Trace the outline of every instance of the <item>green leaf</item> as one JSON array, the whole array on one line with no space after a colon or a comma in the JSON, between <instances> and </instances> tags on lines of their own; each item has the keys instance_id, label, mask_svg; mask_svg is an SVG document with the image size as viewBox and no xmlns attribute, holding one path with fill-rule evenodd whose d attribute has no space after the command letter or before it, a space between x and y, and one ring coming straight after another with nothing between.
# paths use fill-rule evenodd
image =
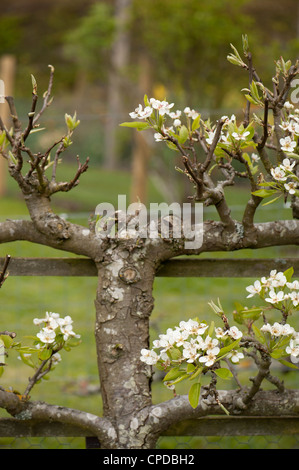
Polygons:
<instances>
[{"instance_id":1,"label":"green leaf","mask_svg":"<svg viewBox=\"0 0 299 470\"><path fill-rule=\"evenodd\" d=\"M279 362L283 365L293 369L298 369L298 365L297 367L296 365L285 360L281 360L280 358Z\"/></svg>"},{"instance_id":2,"label":"green leaf","mask_svg":"<svg viewBox=\"0 0 299 470\"><path fill-rule=\"evenodd\" d=\"M49 359L51 357L52 351L51 349L44 349L40 351L38 355L39 359L43 361Z\"/></svg>"},{"instance_id":3,"label":"green leaf","mask_svg":"<svg viewBox=\"0 0 299 470\"><path fill-rule=\"evenodd\" d=\"M150 106L150 103L147 95L145 93L144 98L144 103L145 107Z\"/></svg>"},{"instance_id":4,"label":"green leaf","mask_svg":"<svg viewBox=\"0 0 299 470\"><path fill-rule=\"evenodd\" d=\"M193 409L195 409L198 405L200 395L201 385L200 383L196 383L191 386L191 387L188 394L189 402Z\"/></svg>"},{"instance_id":5,"label":"green leaf","mask_svg":"<svg viewBox=\"0 0 299 470\"><path fill-rule=\"evenodd\" d=\"M245 94L246 99L251 103L255 105L257 105L260 103L258 102L254 99L254 97L253 99L251 95L247 94Z\"/></svg>"},{"instance_id":6,"label":"green leaf","mask_svg":"<svg viewBox=\"0 0 299 470\"><path fill-rule=\"evenodd\" d=\"M0 368L0 378L3 374L4 372L4 368L2 365Z\"/></svg>"},{"instance_id":7,"label":"green leaf","mask_svg":"<svg viewBox=\"0 0 299 470\"><path fill-rule=\"evenodd\" d=\"M232 349L236 349L238 346L240 342L240 338L229 345L222 348L221 349L218 355L218 359L221 359L229 353Z\"/></svg>"},{"instance_id":8,"label":"green leaf","mask_svg":"<svg viewBox=\"0 0 299 470\"><path fill-rule=\"evenodd\" d=\"M188 378L189 378L189 374L186 374L186 373L182 375L176 379L171 381L171 384L174 385Z\"/></svg>"},{"instance_id":9,"label":"green leaf","mask_svg":"<svg viewBox=\"0 0 299 470\"><path fill-rule=\"evenodd\" d=\"M212 321L208 329L208 336L212 337L213 331L214 331L215 323L216 322Z\"/></svg>"},{"instance_id":10,"label":"green leaf","mask_svg":"<svg viewBox=\"0 0 299 470\"><path fill-rule=\"evenodd\" d=\"M194 371L195 367L195 365L190 363L188 363L187 366L187 373L192 373Z\"/></svg>"},{"instance_id":11,"label":"green leaf","mask_svg":"<svg viewBox=\"0 0 299 470\"><path fill-rule=\"evenodd\" d=\"M252 330L253 330L255 336L260 343L264 344L266 343L266 339L264 335L257 326L253 324L252 326Z\"/></svg>"},{"instance_id":12,"label":"green leaf","mask_svg":"<svg viewBox=\"0 0 299 470\"><path fill-rule=\"evenodd\" d=\"M249 50L249 47L248 38L247 34L243 35L242 34L242 39L243 51L244 55L247 55Z\"/></svg>"},{"instance_id":13,"label":"green leaf","mask_svg":"<svg viewBox=\"0 0 299 470\"><path fill-rule=\"evenodd\" d=\"M263 198L268 197L276 193L278 191L274 189L270 190L265 189L262 189L252 192L252 194Z\"/></svg>"},{"instance_id":14,"label":"green leaf","mask_svg":"<svg viewBox=\"0 0 299 470\"><path fill-rule=\"evenodd\" d=\"M6 349L9 349L11 346L14 340L8 335L0 335L0 338L3 342Z\"/></svg>"},{"instance_id":15,"label":"green leaf","mask_svg":"<svg viewBox=\"0 0 299 470\"><path fill-rule=\"evenodd\" d=\"M242 317L245 319L257 320L259 317L260 319L261 313L264 311L260 308L253 308L251 309L243 310L241 313Z\"/></svg>"},{"instance_id":16,"label":"green leaf","mask_svg":"<svg viewBox=\"0 0 299 470\"><path fill-rule=\"evenodd\" d=\"M274 202L279 199L282 195L281 193L279 196L271 200L266 203L263 203L262 206L266 206Z\"/></svg>"},{"instance_id":17,"label":"green leaf","mask_svg":"<svg viewBox=\"0 0 299 470\"><path fill-rule=\"evenodd\" d=\"M198 115L195 119L192 124L192 131L194 131L199 128L200 124L201 115Z\"/></svg>"},{"instance_id":18,"label":"green leaf","mask_svg":"<svg viewBox=\"0 0 299 470\"><path fill-rule=\"evenodd\" d=\"M225 380L229 379L233 377L233 375L229 369L225 368L218 368L220 369L215 369L214 371L217 376Z\"/></svg>"},{"instance_id":19,"label":"green leaf","mask_svg":"<svg viewBox=\"0 0 299 470\"><path fill-rule=\"evenodd\" d=\"M132 121L134 122L125 122L120 124L120 126L124 127L135 128L140 131L143 130L150 128L150 126L148 123L144 122Z\"/></svg>"},{"instance_id":20,"label":"green leaf","mask_svg":"<svg viewBox=\"0 0 299 470\"><path fill-rule=\"evenodd\" d=\"M259 91L256 83L253 79L251 84L250 87L252 94L253 98L257 100L258 101L262 100L261 99L260 95L259 97Z\"/></svg>"},{"instance_id":21,"label":"green leaf","mask_svg":"<svg viewBox=\"0 0 299 470\"><path fill-rule=\"evenodd\" d=\"M183 376L181 375L185 373L185 371L179 370L179 367L174 367L166 374L163 380L164 381L171 381L177 379L177 378Z\"/></svg>"},{"instance_id":22,"label":"green leaf","mask_svg":"<svg viewBox=\"0 0 299 470\"><path fill-rule=\"evenodd\" d=\"M170 359L175 360L179 360L177 359L181 358L182 354L180 350L176 348L172 347L171 349L167 351L168 356L169 354Z\"/></svg>"},{"instance_id":23,"label":"green leaf","mask_svg":"<svg viewBox=\"0 0 299 470\"><path fill-rule=\"evenodd\" d=\"M179 138L178 140L180 144L184 144L186 140L187 140L189 136L189 132L186 126L184 125L182 125L179 132Z\"/></svg>"},{"instance_id":24,"label":"green leaf","mask_svg":"<svg viewBox=\"0 0 299 470\"><path fill-rule=\"evenodd\" d=\"M233 317L236 322L240 324L244 324L244 319L242 315L242 313L244 310L244 306L238 302L235 302L235 309L233 312Z\"/></svg>"},{"instance_id":25,"label":"green leaf","mask_svg":"<svg viewBox=\"0 0 299 470\"><path fill-rule=\"evenodd\" d=\"M176 145L172 142L170 141L166 141L167 146L172 150L174 150L178 151L178 149Z\"/></svg>"},{"instance_id":26,"label":"green leaf","mask_svg":"<svg viewBox=\"0 0 299 470\"><path fill-rule=\"evenodd\" d=\"M287 280L287 282L291 282L292 277L294 273L294 269L295 268L291 267L289 268L283 273Z\"/></svg>"},{"instance_id":27,"label":"green leaf","mask_svg":"<svg viewBox=\"0 0 299 470\"><path fill-rule=\"evenodd\" d=\"M242 66L242 61L239 60L235 55L231 54L230 54L227 56L227 60L234 65L241 66Z\"/></svg>"},{"instance_id":28,"label":"green leaf","mask_svg":"<svg viewBox=\"0 0 299 470\"><path fill-rule=\"evenodd\" d=\"M198 367L195 371L189 378L189 380L193 380L198 377L199 373L200 375L203 369L203 367Z\"/></svg>"},{"instance_id":29,"label":"green leaf","mask_svg":"<svg viewBox=\"0 0 299 470\"><path fill-rule=\"evenodd\" d=\"M284 356L285 356L285 350L283 349L277 349L273 350L270 354L271 357L275 359L278 359Z\"/></svg>"},{"instance_id":30,"label":"green leaf","mask_svg":"<svg viewBox=\"0 0 299 470\"><path fill-rule=\"evenodd\" d=\"M32 83L33 93L35 96L37 93L37 83L35 78L31 73L31 79Z\"/></svg>"},{"instance_id":31,"label":"green leaf","mask_svg":"<svg viewBox=\"0 0 299 470\"><path fill-rule=\"evenodd\" d=\"M66 345L71 348L79 346L82 342L82 340L78 338L72 337L70 337L67 341Z\"/></svg>"}]
</instances>

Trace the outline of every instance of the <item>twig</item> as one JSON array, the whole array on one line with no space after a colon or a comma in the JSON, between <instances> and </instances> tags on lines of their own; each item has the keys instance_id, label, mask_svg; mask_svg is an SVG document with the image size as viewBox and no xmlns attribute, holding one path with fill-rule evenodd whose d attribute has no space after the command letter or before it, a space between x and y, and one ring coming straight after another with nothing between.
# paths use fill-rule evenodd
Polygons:
<instances>
[{"instance_id":1,"label":"twig","mask_svg":"<svg viewBox=\"0 0 299 470\"><path fill-rule=\"evenodd\" d=\"M14 332L10 332L6 330L1 332L0 331L0 335L4 335L9 336L13 339L16 337L16 333Z\"/></svg>"},{"instance_id":2,"label":"twig","mask_svg":"<svg viewBox=\"0 0 299 470\"><path fill-rule=\"evenodd\" d=\"M268 137L268 113L269 103L268 99L265 99L264 104L265 105L264 110L264 117L263 124L264 130L263 137L259 143L257 145L257 150L260 150L264 148Z\"/></svg>"},{"instance_id":3,"label":"twig","mask_svg":"<svg viewBox=\"0 0 299 470\"><path fill-rule=\"evenodd\" d=\"M27 127L22 136L23 137L23 141L25 142L30 133L33 128L33 124L35 111L38 98L37 94L33 93L32 104L30 112L28 113L29 121Z\"/></svg>"},{"instance_id":4,"label":"twig","mask_svg":"<svg viewBox=\"0 0 299 470\"><path fill-rule=\"evenodd\" d=\"M21 134L22 128L21 123L18 117L14 101L13 97L9 96L5 97L5 98L9 106L10 111L13 123L14 133L15 131L15 135L17 138Z\"/></svg>"},{"instance_id":5,"label":"twig","mask_svg":"<svg viewBox=\"0 0 299 470\"><path fill-rule=\"evenodd\" d=\"M33 125L35 125L45 110L50 104L49 98L51 93L52 89L54 74L55 69L54 68L52 65L49 65L50 71L51 69L50 76L48 86L48 88L44 95L44 99L43 104L41 109L38 113L33 120Z\"/></svg>"},{"instance_id":6,"label":"twig","mask_svg":"<svg viewBox=\"0 0 299 470\"><path fill-rule=\"evenodd\" d=\"M252 59L252 55L249 51L247 55L248 61L249 80L249 88L251 84L253 79L253 70ZM245 113L244 120L243 124L245 128L249 125L250 115L250 102L247 100Z\"/></svg>"},{"instance_id":7,"label":"twig","mask_svg":"<svg viewBox=\"0 0 299 470\"><path fill-rule=\"evenodd\" d=\"M208 152L205 162L200 166L200 170L203 174L208 168L213 157L214 152L220 137L222 127L223 127L224 122L225 121L220 119L217 123L217 124L213 140Z\"/></svg>"},{"instance_id":8,"label":"twig","mask_svg":"<svg viewBox=\"0 0 299 470\"><path fill-rule=\"evenodd\" d=\"M33 377L29 378L29 382L23 395L28 396L29 393L38 380L39 380L49 372L51 368L52 363L51 359L52 355L50 358L44 360L36 371ZM42 371L47 362L50 361L48 367L43 371Z\"/></svg>"}]
</instances>

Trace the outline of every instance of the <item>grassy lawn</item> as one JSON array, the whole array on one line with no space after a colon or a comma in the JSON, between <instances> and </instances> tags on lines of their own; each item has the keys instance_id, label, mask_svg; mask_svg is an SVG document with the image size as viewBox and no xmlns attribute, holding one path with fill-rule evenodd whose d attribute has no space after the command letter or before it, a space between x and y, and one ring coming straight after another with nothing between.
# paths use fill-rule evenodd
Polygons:
<instances>
[{"instance_id":1,"label":"grassy lawn","mask_svg":"<svg viewBox=\"0 0 299 470\"><path fill-rule=\"evenodd\" d=\"M44 381L32 390L32 399L45 401L97 413L101 410L100 394L86 394L87 385L98 385L98 381L94 340L94 302L97 278L19 277L10 277L1 290L2 328L16 331L19 338L37 332L32 322L33 318L44 316L45 311L59 312L62 316L71 315L74 320L74 330L82 335L82 344L70 353L64 352L62 363L58 365L50 380ZM155 307L152 315L151 332L152 341L169 327L176 325L181 320L197 316L208 321L212 318L217 321L207 303L212 300L220 299L229 316L234 308L234 301L244 301L246 296L245 287L254 280L248 279L208 278L157 278L154 287ZM56 210L68 214L69 219L87 225L88 214L93 212L97 204L103 201L112 203L117 207L117 194L130 194L130 178L127 172L113 173L99 170L95 167L82 177L78 188L68 194L60 194L53 197L53 204ZM17 242L0 246L0 257L8 253L14 256L31 257L54 256L73 256L46 247L34 245L26 242ZM13 181L8 180L8 195L0 201L0 221L6 218L28 217L28 213ZM26 386L26 380L31 371L17 359L17 355L12 353L9 358L9 365L1 379L1 386L12 386L22 392ZM298 249L293 247L281 247L255 251L249 250L233 253L212 253L216 257L298 257ZM256 220L271 220L281 218L290 218L290 211L278 203L263 211L259 209ZM232 188L228 194L228 201L233 204L233 217L240 218L240 208L247 199L249 193L239 188ZM153 385L153 398L155 402L171 398L171 393L162 384L155 381ZM149 202L162 202L162 197L157 188L150 182L149 189ZM298 379L296 373L279 371L284 374L286 384L291 383L294 388ZM66 165L62 178L71 179L75 169ZM244 380L253 372L246 365L241 375ZM206 210L204 218L213 218L213 211ZM183 386L178 388L178 393L187 393ZM6 439L0 439L0 447L5 445ZM220 387L226 388L228 384L219 382ZM199 440L191 446L202 446ZM82 442L76 441L75 447L80 447ZM6 416L6 412L1 411L0 416Z\"/></svg>"}]
</instances>

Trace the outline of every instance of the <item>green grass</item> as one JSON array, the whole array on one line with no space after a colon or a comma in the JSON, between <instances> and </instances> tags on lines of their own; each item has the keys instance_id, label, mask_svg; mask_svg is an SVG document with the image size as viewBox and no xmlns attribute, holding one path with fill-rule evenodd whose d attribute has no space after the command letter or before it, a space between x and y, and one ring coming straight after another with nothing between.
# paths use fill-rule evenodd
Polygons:
<instances>
[{"instance_id":1,"label":"green grass","mask_svg":"<svg viewBox=\"0 0 299 470\"><path fill-rule=\"evenodd\" d=\"M2 328L16 331L18 338L34 333L36 329L32 322L33 318L43 316L46 311L58 312L62 315L71 315L74 320L74 330L82 335L82 344L69 353L64 352L62 363L58 365L51 378L34 388L31 395L33 400L42 400L52 403L76 408L94 413L101 413L101 395L82 395L86 383L97 385L98 381L94 335L95 310L94 303L97 278L19 277L9 277L1 290ZM155 307L151 319L151 340L181 320L197 316L208 321L214 317L208 305L208 301L220 299L229 317L234 309L234 301L244 301L246 294L245 287L254 280L247 279L210 278L156 278L154 286ZM130 188L130 175L125 172L112 172L101 171L93 167L89 173L82 176L79 186L69 194L61 194L53 196L53 205L58 212L68 212L70 219L86 225L88 214L93 212L97 204L104 201L117 205L117 194L126 194L129 200ZM0 257L8 253L14 256L31 257L54 256L73 256L50 248L31 244L27 242L16 242L0 246ZM0 222L6 218L28 217L28 213L14 182L9 180L7 196L0 201ZM20 391L25 389L28 376L32 371L17 359L17 354L10 353L9 365L1 379L1 385L6 387L11 385ZM293 247L279 247L260 250L247 250L231 253L212 253L213 257L298 257L298 250ZM258 209L257 220L271 220L281 218L290 218L290 211L276 204L269 210ZM240 219L241 213L237 206L242 206L247 199L249 193L239 188L231 188L228 194L228 201L235 206L233 216ZM153 382L153 401L157 402L171 398L171 393L158 381ZM162 196L151 182L149 189L149 202L162 202ZM298 384L297 373L290 372L284 376L286 384L290 383L293 388ZM162 437L159 446L190 445L183 439L166 442ZM62 170L62 178L70 180L75 169L67 165ZM208 445L200 438L192 438L192 448ZM241 374L245 382L253 371L245 369ZM0 438L0 448L6 445L8 441ZM177 389L179 393L187 393L183 385ZM207 210L205 214L205 218L212 218L213 214ZM218 447L217 437L209 445ZM82 441L74 441L74 446L81 447ZM49 441L45 441L49 449L54 444ZM224 382L219 385L224 388L230 385ZM15 441L16 448L24 445ZM8 416L2 410L0 416ZM235 445L228 439L228 445ZM211 257L208 252L204 257ZM82 217L77 212L84 213Z\"/></svg>"}]
</instances>

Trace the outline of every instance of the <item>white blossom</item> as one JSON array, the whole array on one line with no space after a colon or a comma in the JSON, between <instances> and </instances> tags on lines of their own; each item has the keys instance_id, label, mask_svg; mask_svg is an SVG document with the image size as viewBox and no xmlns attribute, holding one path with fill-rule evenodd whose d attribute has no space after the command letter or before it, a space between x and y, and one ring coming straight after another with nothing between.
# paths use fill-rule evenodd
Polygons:
<instances>
[{"instance_id":1,"label":"white blossom","mask_svg":"<svg viewBox=\"0 0 299 470\"><path fill-rule=\"evenodd\" d=\"M230 336L235 340L240 339L243 335L241 331L235 326L232 326L228 331L228 335Z\"/></svg>"},{"instance_id":2,"label":"white blossom","mask_svg":"<svg viewBox=\"0 0 299 470\"><path fill-rule=\"evenodd\" d=\"M219 347L215 347L211 349L209 349L206 351L206 355L204 356L199 357L199 362L205 363L206 366L209 367L213 365L217 359L217 354L219 354L220 350L220 348Z\"/></svg>"},{"instance_id":3,"label":"white blossom","mask_svg":"<svg viewBox=\"0 0 299 470\"><path fill-rule=\"evenodd\" d=\"M253 153L252 152L251 157L252 161L255 163L259 161L260 159L260 158L257 154Z\"/></svg>"},{"instance_id":4,"label":"white blossom","mask_svg":"<svg viewBox=\"0 0 299 470\"><path fill-rule=\"evenodd\" d=\"M273 336L277 336L277 337L282 335L283 333L283 325L277 322L276 322L272 325L271 330L271 335Z\"/></svg>"},{"instance_id":5,"label":"white blossom","mask_svg":"<svg viewBox=\"0 0 299 470\"><path fill-rule=\"evenodd\" d=\"M275 180L282 181L286 181L287 177L284 170L280 167L275 167L277 168L271 168L270 171L272 176Z\"/></svg>"},{"instance_id":6,"label":"white blossom","mask_svg":"<svg viewBox=\"0 0 299 470\"><path fill-rule=\"evenodd\" d=\"M56 337L56 334L54 330L49 328L45 327L36 335L40 340L41 341L44 343L50 344L54 342Z\"/></svg>"},{"instance_id":7,"label":"white blossom","mask_svg":"<svg viewBox=\"0 0 299 470\"><path fill-rule=\"evenodd\" d=\"M204 350L211 350L215 348L218 344L219 343L218 339L213 339L208 335L203 342L201 348Z\"/></svg>"},{"instance_id":8,"label":"white blossom","mask_svg":"<svg viewBox=\"0 0 299 470\"><path fill-rule=\"evenodd\" d=\"M282 138L281 137L280 142L281 148L282 150L288 152L293 152L297 144L296 143L296 142L291 140L290 136L286 136L288 137Z\"/></svg>"},{"instance_id":9,"label":"white blossom","mask_svg":"<svg viewBox=\"0 0 299 470\"><path fill-rule=\"evenodd\" d=\"M186 115L188 117L194 120L195 119L199 116L199 113L197 112L193 109L191 111L190 107L185 107L184 112Z\"/></svg>"},{"instance_id":10,"label":"white blossom","mask_svg":"<svg viewBox=\"0 0 299 470\"><path fill-rule=\"evenodd\" d=\"M190 334L200 335L200 334L204 333L205 330L208 326L205 324L199 324L197 321L190 319L187 321L182 321L179 323L179 327L181 330L182 331L186 331Z\"/></svg>"},{"instance_id":11,"label":"white blossom","mask_svg":"<svg viewBox=\"0 0 299 470\"><path fill-rule=\"evenodd\" d=\"M289 295L289 297L292 301L294 307L298 306L299 304L299 292L291 292Z\"/></svg>"},{"instance_id":12,"label":"white blossom","mask_svg":"<svg viewBox=\"0 0 299 470\"><path fill-rule=\"evenodd\" d=\"M195 362L195 361L200 355L196 346L192 346L194 347L188 347L183 349L183 357L188 360L185 362L191 363Z\"/></svg>"},{"instance_id":13,"label":"white blossom","mask_svg":"<svg viewBox=\"0 0 299 470\"><path fill-rule=\"evenodd\" d=\"M182 126L180 125L182 124L180 118L179 120L178 118L174 120L173 125L176 127Z\"/></svg>"},{"instance_id":14,"label":"white blossom","mask_svg":"<svg viewBox=\"0 0 299 470\"><path fill-rule=\"evenodd\" d=\"M233 363L238 363L240 359L242 359L244 358L244 354L236 350L232 350L227 356Z\"/></svg>"},{"instance_id":15,"label":"white blossom","mask_svg":"<svg viewBox=\"0 0 299 470\"><path fill-rule=\"evenodd\" d=\"M288 324L284 324L282 330L282 335L286 336L291 335L293 335L295 332L294 328Z\"/></svg>"},{"instance_id":16,"label":"white blossom","mask_svg":"<svg viewBox=\"0 0 299 470\"><path fill-rule=\"evenodd\" d=\"M175 120L175 119L179 119L181 116L182 112L179 110L175 111L177 112L170 112L169 115L171 118Z\"/></svg>"},{"instance_id":17,"label":"white blossom","mask_svg":"<svg viewBox=\"0 0 299 470\"><path fill-rule=\"evenodd\" d=\"M299 281L297 280L292 281L294 282L288 282L286 283L287 287L291 290L299 290Z\"/></svg>"},{"instance_id":18,"label":"white blossom","mask_svg":"<svg viewBox=\"0 0 299 470\"><path fill-rule=\"evenodd\" d=\"M212 144L214 139L215 133L215 131L210 131L208 134L208 139L207 137L206 142L210 145Z\"/></svg>"},{"instance_id":19,"label":"white blossom","mask_svg":"<svg viewBox=\"0 0 299 470\"><path fill-rule=\"evenodd\" d=\"M155 351L147 349L142 349L141 351L141 355L140 360L148 365L152 365L156 364L159 358L159 357Z\"/></svg>"},{"instance_id":20,"label":"white blossom","mask_svg":"<svg viewBox=\"0 0 299 470\"><path fill-rule=\"evenodd\" d=\"M145 119L150 117L153 111L153 110L150 106L146 106L143 110L143 107L140 103L139 105L135 110L134 112L129 113L130 117L134 119L138 118L139 119Z\"/></svg>"},{"instance_id":21,"label":"white blossom","mask_svg":"<svg viewBox=\"0 0 299 470\"><path fill-rule=\"evenodd\" d=\"M299 356L299 341L297 340L290 340L289 346L286 347L286 352L292 356L296 357Z\"/></svg>"},{"instance_id":22,"label":"white blossom","mask_svg":"<svg viewBox=\"0 0 299 470\"><path fill-rule=\"evenodd\" d=\"M280 166L283 170L284 171L288 171L292 172L296 162L291 163L291 162L287 157L286 160L285 158Z\"/></svg>"},{"instance_id":23,"label":"white blossom","mask_svg":"<svg viewBox=\"0 0 299 470\"><path fill-rule=\"evenodd\" d=\"M295 182L289 182L284 184L285 189L290 193L288 194L295 194L297 186L297 183Z\"/></svg>"},{"instance_id":24,"label":"white blossom","mask_svg":"<svg viewBox=\"0 0 299 470\"><path fill-rule=\"evenodd\" d=\"M265 301L270 303L275 304L283 301L285 297L285 295L283 291L279 291L277 294L273 289L269 291L269 297L264 299L266 300Z\"/></svg>"},{"instance_id":25,"label":"white blossom","mask_svg":"<svg viewBox=\"0 0 299 470\"><path fill-rule=\"evenodd\" d=\"M174 105L174 103L171 103L171 104L166 101L160 101L153 98L151 98L150 101L152 108L158 110L160 115L169 114L170 110Z\"/></svg>"},{"instance_id":26,"label":"white blossom","mask_svg":"<svg viewBox=\"0 0 299 470\"><path fill-rule=\"evenodd\" d=\"M284 103L284 107L287 109L293 109L294 107L294 105L288 101L287 101Z\"/></svg>"},{"instance_id":27,"label":"white blossom","mask_svg":"<svg viewBox=\"0 0 299 470\"><path fill-rule=\"evenodd\" d=\"M245 140L246 140L246 137L251 133L248 131L244 131L246 132L240 133L233 132L232 135L233 138L238 141Z\"/></svg>"},{"instance_id":28,"label":"white blossom","mask_svg":"<svg viewBox=\"0 0 299 470\"><path fill-rule=\"evenodd\" d=\"M216 338L222 339L226 337L227 335L227 329L225 332L221 327L217 327L216 329L215 327L215 332Z\"/></svg>"},{"instance_id":29,"label":"white blossom","mask_svg":"<svg viewBox=\"0 0 299 470\"><path fill-rule=\"evenodd\" d=\"M253 297L255 294L259 294L261 292L262 288L261 282L258 280L256 280L253 285L247 286L246 289L249 293L249 295L247 295L247 298Z\"/></svg>"},{"instance_id":30,"label":"white blossom","mask_svg":"<svg viewBox=\"0 0 299 470\"><path fill-rule=\"evenodd\" d=\"M268 323L266 324L264 324L261 328L260 330L263 332L269 332L271 335L271 328L272 328L270 324Z\"/></svg>"}]
</instances>

